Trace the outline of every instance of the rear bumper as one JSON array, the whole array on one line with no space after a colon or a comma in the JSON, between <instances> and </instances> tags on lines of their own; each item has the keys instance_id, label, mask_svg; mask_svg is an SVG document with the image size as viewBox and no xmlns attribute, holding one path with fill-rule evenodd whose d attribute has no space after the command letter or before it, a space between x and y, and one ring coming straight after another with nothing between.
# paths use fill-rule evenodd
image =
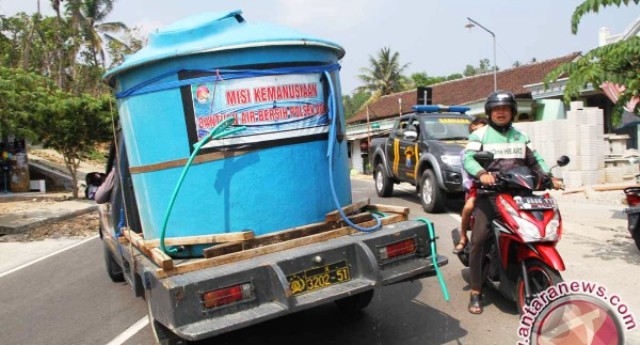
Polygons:
<instances>
[{"instance_id":1,"label":"rear bumper","mask_svg":"<svg viewBox=\"0 0 640 345\"><path fill-rule=\"evenodd\" d=\"M169 328L179 336L189 340L198 340L258 323L281 316L330 302L378 287L421 278L435 273L426 226L422 222L406 221L385 226L381 230L368 234L355 234L293 249L260 256L254 258L165 278L158 278L154 270L144 269L145 288L149 290L147 295L156 320ZM292 294L287 278L291 274L345 260L348 264L351 276L349 281L297 295ZM247 300L212 309L205 308L201 298L204 292L248 282L253 287L253 296ZM409 238L416 238L417 253L384 262L380 257L378 248ZM448 259L443 256L437 256L437 266L447 265ZM155 268L145 257L140 257L142 267Z\"/></svg>"}]
</instances>

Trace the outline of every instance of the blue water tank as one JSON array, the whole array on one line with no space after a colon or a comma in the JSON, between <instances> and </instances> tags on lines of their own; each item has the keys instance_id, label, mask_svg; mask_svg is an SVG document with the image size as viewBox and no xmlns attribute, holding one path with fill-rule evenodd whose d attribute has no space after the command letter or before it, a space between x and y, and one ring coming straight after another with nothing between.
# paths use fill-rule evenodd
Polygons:
<instances>
[{"instance_id":1,"label":"blue water tank","mask_svg":"<svg viewBox=\"0 0 640 345\"><path fill-rule=\"evenodd\" d=\"M345 128L337 63L346 52L338 45L278 26L247 22L238 10L227 13L208 13L185 19L150 35L149 45L125 59L124 63L106 73L104 79L117 90L119 114L145 239L159 238L163 220L170 198L187 160L194 151L194 145L222 120L231 117L246 130L206 144L197 156L182 185L167 225L166 238L235 232L251 230L260 235L324 220L326 214L337 208L330 191L329 175L333 174L340 207L352 202L345 140L335 140ZM329 171L328 148L330 139L335 142L333 150L333 171ZM336 131L328 138L333 113L337 116Z\"/></svg>"}]
</instances>

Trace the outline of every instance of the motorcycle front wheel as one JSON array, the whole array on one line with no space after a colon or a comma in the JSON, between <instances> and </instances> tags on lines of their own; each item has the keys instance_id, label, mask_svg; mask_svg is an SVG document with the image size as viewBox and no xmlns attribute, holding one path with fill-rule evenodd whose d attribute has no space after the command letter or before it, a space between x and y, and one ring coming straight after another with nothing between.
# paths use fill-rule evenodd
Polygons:
<instances>
[{"instance_id":1,"label":"motorcycle front wheel","mask_svg":"<svg viewBox=\"0 0 640 345\"><path fill-rule=\"evenodd\" d=\"M532 299L541 292L554 285L563 282L563 279L558 271L550 267L542 261L535 259L525 262L529 285ZM523 316L524 308L527 306L526 301L524 280L521 275L516 282L516 297L519 314Z\"/></svg>"}]
</instances>

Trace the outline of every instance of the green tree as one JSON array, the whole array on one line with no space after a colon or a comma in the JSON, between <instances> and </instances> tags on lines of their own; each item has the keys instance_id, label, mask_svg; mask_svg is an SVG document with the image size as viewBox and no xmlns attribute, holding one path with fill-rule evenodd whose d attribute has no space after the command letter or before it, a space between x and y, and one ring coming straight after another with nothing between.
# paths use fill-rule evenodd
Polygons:
<instances>
[{"instance_id":1,"label":"green tree","mask_svg":"<svg viewBox=\"0 0 640 345\"><path fill-rule=\"evenodd\" d=\"M462 74L466 77L474 76L476 75L488 73L493 71L493 67L491 64L489 59L484 58L479 61L479 65L477 67L470 65L466 65L466 66ZM498 70L497 66L495 70Z\"/></svg>"},{"instance_id":2,"label":"green tree","mask_svg":"<svg viewBox=\"0 0 640 345\"><path fill-rule=\"evenodd\" d=\"M34 114L32 124L38 134L37 140L45 147L54 149L62 154L66 166L72 178L72 189L73 197L78 198L78 187L77 172L80 162L95 148L96 144L109 140L112 136L111 115L110 108L113 101L110 95L104 95L98 98L87 95L74 95L57 90L49 99L49 104L38 112Z\"/></svg>"},{"instance_id":3,"label":"green tree","mask_svg":"<svg viewBox=\"0 0 640 345\"><path fill-rule=\"evenodd\" d=\"M50 99L50 95L55 89L55 85L47 78L41 76L36 73L27 72L19 68L14 68L0 67L0 138L5 138L10 135L31 139L37 139L37 133L31 124L33 115L42 109L48 106Z\"/></svg>"},{"instance_id":4,"label":"green tree","mask_svg":"<svg viewBox=\"0 0 640 345\"><path fill-rule=\"evenodd\" d=\"M475 76L477 73L477 71L475 67L471 65L466 65L466 66L462 74L466 77Z\"/></svg>"},{"instance_id":5,"label":"green tree","mask_svg":"<svg viewBox=\"0 0 640 345\"><path fill-rule=\"evenodd\" d=\"M454 73L446 77L446 80L449 81L463 78L464 76L462 74L458 73Z\"/></svg>"},{"instance_id":6,"label":"green tree","mask_svg":"<svg viewBox=\"0 0 640 345\"><path fill-rule=\"evenodd\" d=\"M343 104L345 112L345 118L348 119L355 115L360 110L367 100L371 98L371 92L358 92L351 95L343 95Z\"/></svg>"},{"instance_id":7,"label":"green tree","mask_svg":"<svg viewBox=\"0 0 640 345\"><path fill-rule=\"evenodd\" d=\"M111 34L124 33L128 28L123 22L103 22L113 9L114 0L67 0L66 12L71 21L83 39L89 52L88 62L92 62L94 66L105 66L105 45L101 35L108 41L115 41L121 43L119 39Z\"/></svg>"},{"instance_id":8,"label":"green tree","mask_svg":"<svg viewBox=\"0 0 640 345\"><path fill-rule=\"evenodd\" d=\"M606 82L626 86L616 104L618 111L634 97L638 97L640 90L640 37L635 37L593 49L575 61L562 64L548 74L545 78L545 87L562 77L567 76L569 77L564 90L564 99L567 103L575 96L579 96L581 91L589 84L598 87ZM589 12L597 13L600 8L614 5L618 6L627 5L632 2L637 5L640 0L588 0L576 7L572 16L571 25L573 34L577 33L579 24L582 17ZM637 113L639 104L632 111Z\"/></svg>"},{"instance_id":9,"label":"green tree","mask_svg":"<svg viewBox=\"0 0 640 345\"><path fill-rule=\"evenodd\" d=\"M362 73L358 76L365 85L358 88L357 91L371 91L374 97L378 97L405 90L409 80L402 74L410 64L401 65L398 51L393 53L389 47L384 47L377 53L376 57L369 56L369 68L361 68Z\"/></svg>"},{"instance_id":10,"label":"green tree","mask_svg":"<svg viewBox=\"0 0 640 345\"><path fill-rule=\"evenodd\" d=\"M414 86L417 87L423 87L439 83L447 80L447 78L442 76L438 76L434 77L430 76L425 72L420 72L422 73L415 73L410 76L410 77L413 81Z\"/></svg>"}]
</instances>

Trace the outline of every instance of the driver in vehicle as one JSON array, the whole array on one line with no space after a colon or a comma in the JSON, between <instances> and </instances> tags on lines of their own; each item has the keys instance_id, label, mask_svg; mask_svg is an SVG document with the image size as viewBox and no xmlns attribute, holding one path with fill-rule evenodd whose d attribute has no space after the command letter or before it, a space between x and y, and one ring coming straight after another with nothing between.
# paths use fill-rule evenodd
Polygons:
<instances>
[{"instance_id":1,"label":"driver in vehicle","mask_svg":"<svg viewBox=\"0 0 640 345\"><path fill-rule=\"evenodd\" d=\"M505 91L497 91L490 94L485 103L485 111L488 116L488 125L481 128L470 134L463 159L463 168L472 176L478 179L482 185L489 186L497 183L493 172L505 172L519 166L526 166L540 176L549 175L549 168L540 155L532 146L526 134L519 131L512 126L514 118L517 113L517 103L513 94ZM479 314L483 312L482 301L482 263L485 244L490 237L490 225L493 219L497 217L494 197L478 194L476 202L476 207L473 213L475 221L472 231L470 256L469 258L471 281L470 301L468 307L469 312L473 314ZM475 160L474 154L480 151L488 151L494 153L494 159L483 166ZM554 188L558 189L563 186L559 180L552 178Z\"/></svg>"}]
</instances>

